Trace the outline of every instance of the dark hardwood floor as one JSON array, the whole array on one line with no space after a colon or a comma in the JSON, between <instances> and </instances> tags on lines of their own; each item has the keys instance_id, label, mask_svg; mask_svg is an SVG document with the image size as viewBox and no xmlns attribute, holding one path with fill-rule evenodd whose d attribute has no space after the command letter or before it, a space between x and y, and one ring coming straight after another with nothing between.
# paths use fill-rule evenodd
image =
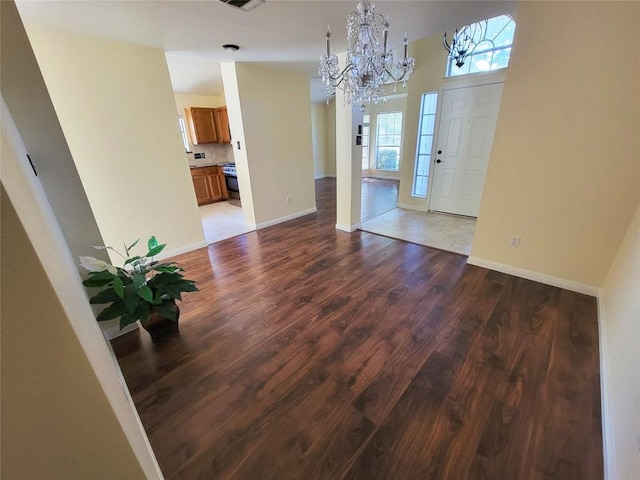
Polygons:
<instances>
[{"instance_id":1,"label":"dark hardwood floor","mask_svg":"<svg viewBox=\"0 0 640 480\"><path fill-rule=\"evenodd\" d=\"M145 331L132 332L114 340L112 344L166 479L548 479L603 479L596 299L466 264L466 257L362 232L349 234L335 230L335 179L317 180L318 213L221 242L175 258L199 284L200 292L185 295L180 320L180 335L154 346Z\"/></svg>"},{"instance_id":2,"label":"dark hardwood floor","mask_svg":"<svg viewBox=\"0 0 640 480\"><path fill-rule=\"evenodd\" d=\"M399 180L372 178L363 178L361 185L361 221L364 222L389 211L397 207L399 184Z\"/></svg>"}]
</instances>

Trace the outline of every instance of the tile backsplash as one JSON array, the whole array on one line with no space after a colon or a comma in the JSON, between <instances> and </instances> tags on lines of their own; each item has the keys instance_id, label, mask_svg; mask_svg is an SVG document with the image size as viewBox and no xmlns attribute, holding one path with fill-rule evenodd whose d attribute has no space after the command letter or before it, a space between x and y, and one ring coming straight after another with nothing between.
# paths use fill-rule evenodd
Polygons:
<instances>
[{"instance_id":1,"label":"tile backsplash","mask_svg":"<svg viewBox=\"0 0 640 480\"><path fill-rule=\"evenodd\" d=\"M234 162L233 149L231 144L201 144L199 145L192 146L192 152L186 154L190 166L201 166ZM205 158L195 159L195 153L205 153Z\"/></svg>"}]
</instances>

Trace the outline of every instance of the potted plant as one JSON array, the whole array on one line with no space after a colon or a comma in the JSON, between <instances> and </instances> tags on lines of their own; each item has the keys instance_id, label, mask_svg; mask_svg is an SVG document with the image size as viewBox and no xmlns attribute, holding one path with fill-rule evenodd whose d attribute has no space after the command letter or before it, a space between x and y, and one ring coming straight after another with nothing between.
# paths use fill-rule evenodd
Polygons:
<instances>
[{"instance_id":1,"label":"potted plant","mask_svg":"<svg viewBox=\"0 0 640 480\"><path fill-rule=\"evenodd\" d=\"M82 282L87 287L97 287L102 290L90 298L90 304L110 304L97 317L98 322L120 318L120 330L138 320L151 336L154 343L167 335L179 332L178 326L179 310L175 300L182 300L181 293L198 291L194 281L185 279L182 274L184 270L173 262L160 263L152 259L164 249L167 244L158 244L154 235L147 242L148 252L144 255L132 256L130 252L138 244L139 239L128 246L124 245L125 255L110 246L93 248L112 250L125 259L122 267L117 267L106 262L89 256L80 257L81 266L89 271L88 278Z\"/></svg>"}]
</instances>

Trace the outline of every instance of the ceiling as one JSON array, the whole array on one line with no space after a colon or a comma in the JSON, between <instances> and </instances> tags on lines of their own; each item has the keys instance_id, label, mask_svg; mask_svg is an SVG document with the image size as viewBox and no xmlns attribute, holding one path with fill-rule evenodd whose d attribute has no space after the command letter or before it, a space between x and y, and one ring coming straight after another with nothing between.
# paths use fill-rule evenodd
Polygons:
<instances>
[{"instance_id":1,"label":"ceiling","mask_svg":"<svg viewBox=\"0 0 640 480\"><path fill-rule=\"evenodd\" d=\"M356 0L268 0L251 11L245 11L216 0L200 1L177 1L147 0L139 1L15 0L25 25L34 24L69 32L159 48L165 51L174 92L219 95L223 93L220 62L257 62L302 72L317 78L318 59L325 49L324 35L328 24L332 29L332 51L346 51L346 17L356 6ZM505 13L515 13L516 1L426 1L382 0L375 2L377 12L390 16L390 45L399 50L405 30L411 40L427 37L471 22ZM322 101L326 95L318 78L311 81L312 101ZM228 42L241 46L239 52L227 52L220 47Z\"/></svg>"}]
</instances>

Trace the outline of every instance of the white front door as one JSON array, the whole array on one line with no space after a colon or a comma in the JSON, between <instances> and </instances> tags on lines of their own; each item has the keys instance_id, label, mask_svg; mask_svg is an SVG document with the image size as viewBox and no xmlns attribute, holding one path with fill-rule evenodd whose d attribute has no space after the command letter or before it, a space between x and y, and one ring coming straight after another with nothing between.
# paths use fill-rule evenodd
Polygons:
<instances>
[{"instance_id":1,"label":"white front door","mask_svg":"<svg viewBox=\"0 0 640 480\"><path fill-rule=\"evenodd\" d=\"M469 216L477 217L479 209L501 98L503 83L448 90L444 91L442 103L436 153L434 157L434 174L430 210Z\"/></svg>"}]
</instances>

